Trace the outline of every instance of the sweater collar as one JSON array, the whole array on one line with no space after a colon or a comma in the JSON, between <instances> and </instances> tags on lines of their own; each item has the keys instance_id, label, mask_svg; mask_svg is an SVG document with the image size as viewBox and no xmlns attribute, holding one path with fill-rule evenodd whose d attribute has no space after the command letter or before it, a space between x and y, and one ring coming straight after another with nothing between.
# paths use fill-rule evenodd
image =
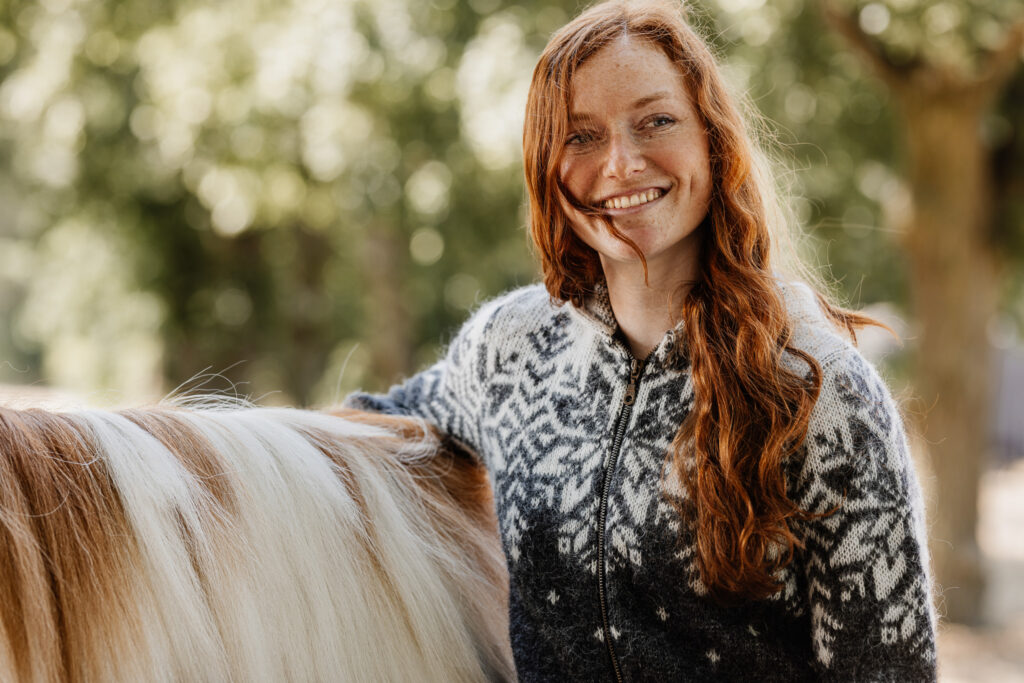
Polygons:
<instances>
[{"instance_id":1,"label":"sweater collar","mask_svg":"<svg viewBox=\"0 0 1024 683\"><path fill-rule=\"evenodd\" d=\"M823 324L828 325L811 288L802 282L791 282L778 278L779 291L790 316L791 323L794 327L794 342L800 347L811 343L808 330L817 329ZM619 345L628 356L628 348L618 333L619 328L612 308L606 283L602 279L586 297L582 308L568 305L575 317L610 343ZM668 364L678 361L681 368L687 365L684 323L680 322L674 329L668 330L648 359Z\"/></svg>"},{"instance_id":2,"label":"sweater collar","mask_svg":"<svg viewBox=\"0 0 1024 683\"><path fill-rule=\"evenodd\" d=\"M584 305L580 312L598 326L602 332L610 336L615 334L618 330L618 325L610 302L610 298L607 286L604 281L599 281L584 300Z\"/></svg>"},{"instance_id":3,"label":"sweater collar","mask_svg":"<svg viewBox=\"0 0 1024 683\"><path fill-rule=\"evenodd\" d=\"M602 280L596 284L592 290L585 298L582 307L578 308L570 304L571 309L578 319L605 338L607 342L620 344L628 354L628 349L619 332L619 327L612 308L606 283ZM682 351L684 344L683 324L681 321L675 328L667 331L658 345L648 357L646 362L655 361L663 363Z\"/></svg>"}]
</instances>

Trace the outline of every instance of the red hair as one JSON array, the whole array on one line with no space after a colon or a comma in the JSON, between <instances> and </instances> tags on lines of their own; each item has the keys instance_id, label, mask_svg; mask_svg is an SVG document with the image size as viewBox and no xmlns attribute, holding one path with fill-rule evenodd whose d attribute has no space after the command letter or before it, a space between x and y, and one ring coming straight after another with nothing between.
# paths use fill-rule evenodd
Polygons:
<instances>
[{"instance_id":1,"label":"red hair","mask_svg":"<svg viewBox=\"0 0 1024 683\"><path fill-rule=\"evenodd\" d=\"M760 157L707 45L683 19L678 4L613 0L589 8L552 36L535 69L528 97L523 142L532 236L541 260L545 284L553 298L580 306L603 278L598 255L576 237L563 207L566 203L592 215L599 213L578 203L559 181L558 168L567 131L573 76L585 61L614 40L629 37L650 41L680 70L708 137L712 191L708 215L699 229L704 230L696 280L682 301L678 319L684 322L685 346L691 365L696 405L677 433L666 461L688 493L680 500L671 501L694 530L699 574L710 592L717 597L766 598L781 588L776 573L788 564L802 540L794 533L793 522L809 516L787 496L784 464L803 444L821 383L821 368L812 356L791 345L793 327L773 270L773 230L779 205L759 168ZM868 317L836 307L819 294L818 301L831 323L850 332L873 321ZM786 353L801 359L808 369L805 375L790 370L781 363ZM605 218L611 233L642 253Z\"/></svg>"}]
</instances>

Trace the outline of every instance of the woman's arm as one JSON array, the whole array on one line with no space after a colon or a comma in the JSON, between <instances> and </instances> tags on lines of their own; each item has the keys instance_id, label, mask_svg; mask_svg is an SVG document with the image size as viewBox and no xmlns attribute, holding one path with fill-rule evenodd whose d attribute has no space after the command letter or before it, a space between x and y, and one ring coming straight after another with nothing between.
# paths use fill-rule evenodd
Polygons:
<instances>
[{"instance_id":1,"label":"woman's arm","mask_svg":"<svg viewBox=\"0 0 1024 683\"><path fill-rule=\"evenodd\" d=\"M876 371L854 350L847 349L823 365L822 389L808 431L806 454L794 498L805 510L824 514L803 524L806 546L800 555L807 586L815 662L824 679L851 681L928 681L936 678L935 626L922 498L909 454L904 431L896 405Z\"/></svg>"}]
</instances>

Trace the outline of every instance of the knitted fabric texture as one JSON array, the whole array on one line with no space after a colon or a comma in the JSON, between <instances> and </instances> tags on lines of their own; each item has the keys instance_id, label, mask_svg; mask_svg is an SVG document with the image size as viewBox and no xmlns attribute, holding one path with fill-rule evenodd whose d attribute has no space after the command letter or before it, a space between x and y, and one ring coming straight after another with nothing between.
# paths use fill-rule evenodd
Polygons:
<instances>
[{"instance_id":1,"label":"knitted fabric texture","mask_svg":"<svg viewBox=\"0 0 1024 683\"><path fill-rule=\"evenodd\" d=\"M897 408L875 370L827 324L807 287L793 284L782 288L795 328L794 345L812 355L822 367L822 385L804 448L789 464L789 496L808 512L836 512L797 525L805 546L778 576L784 588L769 599L724 606L711 599L697 573L692 532L665 497L687 495L676 480L661 477L670 442L695 401L689 365L677 331L670 331L642 366L634 406L622 410L633 356L615 334L615 319L603 290L582 308L553 305L542 286L522 288L482 306L463 327L440 362L379 397L359 393L348 400L352 407L424 417L481 456L491 474L503 546L510 570L510 630L518 673L522 681L659 681L754 680L935 681L935 617L931 607L922 502Z\"/></svg>"}]
</instances>

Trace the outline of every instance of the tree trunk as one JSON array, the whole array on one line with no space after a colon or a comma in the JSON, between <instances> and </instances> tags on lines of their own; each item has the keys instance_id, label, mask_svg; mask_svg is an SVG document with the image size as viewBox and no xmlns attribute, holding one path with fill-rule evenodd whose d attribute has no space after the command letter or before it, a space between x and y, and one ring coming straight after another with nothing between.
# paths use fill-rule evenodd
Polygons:
<instances>
[{"instance_id":1,"label":"tree trunk","mask_svg":"<svg viewBox=\"0 0 1024 683\"><path fill-rule=\"evenodd\" d=\"M981 138L981 120L1018 67L1024 38L1024 21L1011 27L1002 46L979 60L981 66L971 74L921 59L906 65L892 61L883 46L863 32L856 18L824 0L825 17L893 94L900 107L907 152L907 179L913 204L903 243L909 260L913 307L920 332L914 386L922 402L921 426L936 479L930 529L932 558L944 616L953 621L976 622L981 620L984 577L976 538L978 487L989 445L990 357L987 329L995 311L997 294L996 255L990 235L993 188L990 155Z\"/></svg>"},{"instance_id":2,"label":"tree trunk","mask_svg":"<svg viewBox=\"0 0 1024 683\"><path fill-rule=\"evenodd\" d=\"M365 255L366 281L368 285L366 316L372 381L377 385L372 389L383 389L397 381L410 370L412 355L410 340L410 323L401 286L405 279L406 257L407 249L404 242L397 237L389 227L378 225L368 231L365 244Z\"/></svg>"},{"instance_id":3,"label":"tree trunk","mask_svg":"<svg viewBox=\"0 0 1024 683\"><path fill-rule=\"evenodd\" d=\"M909 260L913 308L919 332L914 384L922 404L921 427L936 478L934 504L931 514L931 550L945 616L953 621L974 622L981 618L984 577L976 539L978 485L989 447L990 351L986 329L996 309L995 259L989 239L991 184L988 155L979 136L984 103L956 90L929 91L911 87L896 91L902 110L908 158L908 178L912 200L911 219L906 227L905 246Z\"/></svg>"},{"instance_id":4,"label":"tree trunk","mask_svg":"<svg viewBox=\"0 0 1024 683\"><path fill-rule=\"evenodd\" d=\"M289 353L286 360L290 370L284 381L292 397L300 405L309 405L314 387L321 377L327 362L327 351L331 341L328 335L329 327L326 322L330 308L324 296L324 273L330 254L330 244L324 234L303 225L297 225L292 229L296 245L296 254L300 265L292 273L293 281L291 285L293 300L285 317L288 325Z\"/></svg>"}]
</instances>

